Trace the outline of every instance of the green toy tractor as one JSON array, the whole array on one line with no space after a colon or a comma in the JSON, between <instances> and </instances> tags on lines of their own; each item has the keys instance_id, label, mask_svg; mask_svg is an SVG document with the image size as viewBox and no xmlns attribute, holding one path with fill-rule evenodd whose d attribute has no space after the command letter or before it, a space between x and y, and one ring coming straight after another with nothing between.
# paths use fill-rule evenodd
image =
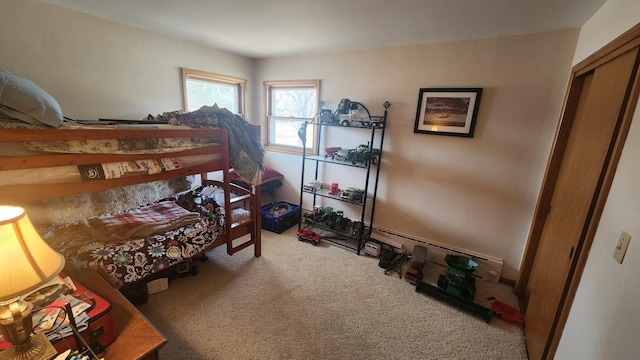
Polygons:
<instances>
[{"instance_id":1,"label":"green toy tractor","mask_svg":"<svg viewBox=\"0 0 640 360\"><path fill-rule=\"evenodd\" d=\"M345 160L346 161L352 162L352 164L360 163L367 164L370 162L374 165L378 164L380 156L380 150L375 148L371 149L368 144L361 144L354 149L348 150Z\"/></svg>"},{"instance_id":2,"label":"green toy tractor","mask_svg":"<svg viewBox=\"0 0 640 360\"><path fill-rule=\"evenodd\" d=\"M448 255L445 256L445 260L448 266L445 274L439 276L437 285L449 293L456 295L469 300L473 300L476 292L475 279L472 274L474 272L478 270L478 264L469 257L461 256Z\"/></svg>"}]
</instances>

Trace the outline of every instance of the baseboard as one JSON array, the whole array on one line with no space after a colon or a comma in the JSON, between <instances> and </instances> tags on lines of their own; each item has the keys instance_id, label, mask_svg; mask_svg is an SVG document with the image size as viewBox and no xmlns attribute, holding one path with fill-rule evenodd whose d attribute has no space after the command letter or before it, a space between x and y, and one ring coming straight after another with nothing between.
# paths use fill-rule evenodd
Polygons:
<instances>
[{"instance_id":1,"label":"baseboard","mask_svg":"<svg viewBox=\"0 0 640 360\"><path fill-rule=\"evenodd\" d=\"M499 280L499 282L510 286L515 288L516 280L511 279L507 278L501 276Z\"/></svg>"},{"instance_id":2,"label":"baseboard","mask_svg":"<svg viewBox=\"0 0 640 360\"><path fill-rule=\"evenodd\" d=\"M372 239L378 237L378 240L386 243L389 242L393 247L404 246L410 251L417 244L427 247L427 260L442 265L447 266L444 257L448 254L461 255L471 257L479 266L478 271L473 275L489 282L503 282L501 275L503 264L503 259L474 252L469 250L458 248L409 235L399 233L395 231L377 227L374 226L374 231L382 235L380 236L372 235Z\"/></svg>"}]
</instances>

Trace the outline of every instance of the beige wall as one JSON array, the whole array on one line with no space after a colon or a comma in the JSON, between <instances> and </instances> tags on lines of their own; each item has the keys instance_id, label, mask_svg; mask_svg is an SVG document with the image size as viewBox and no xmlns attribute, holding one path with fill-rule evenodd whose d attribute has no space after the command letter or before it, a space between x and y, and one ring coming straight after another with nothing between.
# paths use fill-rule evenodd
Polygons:
<instances>
[{"instance_id":1,"label":"beige wall","mask_svg":"<svg viewBox=\"0 0 640 360\"><path fill-rule=\"evenodd\" d=\"M638 305L640 298L639 276L640 270L640 194L638 183L640 176L640 112L637 108L598 228L556 355L556 359L637 359L640 352L638 337L640 330L640 309ZM640 3L636 0L610 0L582 27L574 62L577 63L640 22ZM612 256L623 229L633 236L622 264L617 263Z\"/></svg>"},{"instance_id":2,"label":"beige wall","mask_svg":"<svg viewBox=\"0 0 640 360\"><path fill-rule=\"evenodd\" d=\"M78 119L115 118L138 119L147 115L182 109L180 68L185 67L245 78L251 81L252 63L249 59L122 25L33 0L3 0L0 4L0 68L7 70L32 80L58 100L66 117Z\"/></svg>"},{"instance_id":3,"label":"beige wall","mask_svg":"<svg viewBox=\"0 0 640 360\"><path fill-rule=\"evenodd\" d=\"M577 29L537 34L350 52L260 60L256 62L256 81L298 79L321 79L321 99L333 110L342 97L364 103L373 114L382 114L382 102L389 100L392 104L389 110L375 220L377 226L428 240L460 247L505 259L504 277L516 279L538 193L565 92L578 33ZM419 89L429 87L482 87L483 91L474 138L413 134ZM277 193L282 199L298 203L301 157L268 152L266 161L286 174L287 184ZM321 146L355 147L360 141L337 134ZM355 180L348 173L325 169L328 178L343 184ZM255 102L253 112L264 114L261 104Z\"/></svg>"},{"instance_id":4,"label":"beige wall","mask_svg":"<svg viewBox=\"0 0 640 360\"><path fill-rule=\"evenodd\" d=\"M181 108L180 66L247 78L250 84L250 121L259 122L263 115L260 83L265 80L313 78L322 79L322 97L332 109L343 96L363 102L379 114L383 100L392 101L384 158L377 225L416 236L460 246L506 259L505 276L514 278L521 259L532 214L565 91L571 61L577 63L640 21L640 4L635 0L609 0L579 32L567 31L460 42L255 61L257 76L253 78L254 61L221 51L206 48L66 10L34 0L3 0L0 4L0 67L31 79L56 97L68 117L94 119L100 117L133 118ZM640 250L637 245L640 192L637 187L640 120L637 112L556 358L561 359L633 359L640 351L640 344L636 340L640 322L638 278ZM412 134L419 87L484 87L475 138L471 139ZM298 202L300 158L268 152L266 161L286 174L286 184L278 195L289 201ZM622 229L633 236L625 261L621 266L610 257ZM348 141L337 135L336 142ZM344 177L345 182L358 180Z\"/></svg>"},{"instance_id":5,"label":"beige wall","mask_svg":"<svg viewBox=\"0 0 640 360\"><path fill-rule=\"evenodd\" d=\"M31 79L53 95L60 103L66 116L73 118L135 118L181 108L180 66L247 78L250 84L248 121L260 122L263 114L261 84L264 80L317 78L322 80L322 98L332 110L343 96L365 103L375 115L382 112L382 101L392 102L385 144L375 225L413 236L464 248L505 259L504 277L515 279L525 244L533 210L561 106L577 38L577 30L436 44L254 61L242 57L99 19L36 1L7 0L0 3L0 67ZM471 139L413 133L418 93L421 87L484 87L475 136ZM300 157L267 152L266 162L286 174L286 184L277 194L281 199L297 202L300 183ZM342 185L358 186L358 177L327 169L327 176L337 177ZM330 145L354 146L364 141L336 134Z\"/></svg>"}]
</instances>

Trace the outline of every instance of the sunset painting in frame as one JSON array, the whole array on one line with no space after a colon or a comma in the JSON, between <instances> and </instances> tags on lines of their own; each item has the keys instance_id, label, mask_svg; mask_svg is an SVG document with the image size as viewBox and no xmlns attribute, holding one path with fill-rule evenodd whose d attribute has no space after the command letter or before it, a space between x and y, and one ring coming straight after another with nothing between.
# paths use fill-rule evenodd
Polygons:
<instances>
[{"instance_id":1,"label":"sunset painting in frame","mask_svg":"<svg viewBox=\"0 0 640 360\"><path fill-rule=\"evenodd\" d=\"M414 133L422 133L468 137L473 137L475 122L482 90L481 88L447 89L449 88L420 88Z\"/></svg>"}]
</instances>

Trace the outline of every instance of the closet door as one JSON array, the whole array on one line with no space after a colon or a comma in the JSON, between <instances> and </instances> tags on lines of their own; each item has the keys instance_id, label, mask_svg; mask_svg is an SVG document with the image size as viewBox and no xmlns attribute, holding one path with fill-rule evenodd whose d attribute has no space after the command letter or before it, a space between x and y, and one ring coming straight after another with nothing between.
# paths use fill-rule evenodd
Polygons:
<instances>
[{"instance_id":1,"label":"closet door","mask_svg":"<svg viewBox=\"0 0 640 360\"><path fill-rule=\"evenodd\" d=\"M531 360L552 358L566 317L563 313L563 309L571 298L568 294L575 279L577 259L591 230L597 224L611 179L606 180L611 168L611 156L618 145L619 130L625 113L637 67L638 48L633 48L613 58L607 59L595 67L573 78L564 115L559 130L541 198L547 202L539 205L546 213L543 219L534 219L534 225L540 228L538 243L523 298L525 306L525 332L529 356ZM585 262L588 251L583 254Z\"/></svg>"}]
</instances>

